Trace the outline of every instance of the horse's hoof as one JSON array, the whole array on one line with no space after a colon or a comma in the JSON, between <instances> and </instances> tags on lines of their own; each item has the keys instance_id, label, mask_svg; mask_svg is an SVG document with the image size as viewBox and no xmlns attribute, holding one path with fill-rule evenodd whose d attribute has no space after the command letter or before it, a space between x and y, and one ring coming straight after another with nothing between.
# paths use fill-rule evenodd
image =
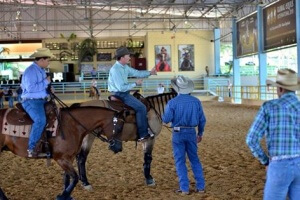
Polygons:
<instances>
[{"instance_id":1,"label":"horse's hoof","mask_svg":"<svg viewBox=\"0 0 300 200\"><path fill-rule=\"evenodd\" d=\"M155 186L156 184L154 179L146 179L146 185L149 186Z\"/></svg>"},{"instance_id":2,"label":"horse's hoof","mask_svg":"<svg viewBox=\"0 0 300 200\"><path fill-rule=\"evenodd\" d=\"M93 189L91 185L82 185L82 186L85 190L92 191L93 191Z\"/></svg>"}]
</instances>

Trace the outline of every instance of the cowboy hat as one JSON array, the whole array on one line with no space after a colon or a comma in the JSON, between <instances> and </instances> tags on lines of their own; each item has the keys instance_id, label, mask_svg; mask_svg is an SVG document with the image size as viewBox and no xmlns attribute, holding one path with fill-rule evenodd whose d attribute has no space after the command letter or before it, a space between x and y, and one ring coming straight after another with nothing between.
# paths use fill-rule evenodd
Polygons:
<instances>
[{"instance_id":1,"label":"cowboy hat","mask_svg":"<svg viewBox=\"0 0 300 200\"><path fill-rule=\"evenodd\" d=\"M133 53L131 52L125 47L119 47L116 51L115 58L122 57L126 55L129 55Z\"/></svg>"},{"instance_id":2,"label":"cowboy hat","mask_svg":"<svg viewBox=\"0 0 300 200\"><path fill-rule=\"evenodd\" d=\"M41 58L46 57L53 58L54 56L50 51L48 48L39 48L29 57L34 58Z\"/></svg>"},{"instance_id":3,"label":"cowboy hat","mask_svg":"<svg viewBox=\"0 0 300 200\"><path fill-rule=\"evenodd\" d=\"M183 94L187 94L191 93L194 89L194 84L192 80L187 77L185 77L181 75L180 74L177 78L173 78L171 81L171 84L174 89L177 93Z\"/></svg>"},{"instance_id":4,"label":"cowboy hat","mask_svg":"<svg viewBox=\"0 0 300 200\"><path fill-rule=\"evenodd\" d=\"M300 83L296 72L290 69L286 68L284 69L282 69L278 70L276 78L276 81L268 80L266 82L268 86L280 87L285 89L293 91L300 90Z\"/></svg>"}]
</instances>

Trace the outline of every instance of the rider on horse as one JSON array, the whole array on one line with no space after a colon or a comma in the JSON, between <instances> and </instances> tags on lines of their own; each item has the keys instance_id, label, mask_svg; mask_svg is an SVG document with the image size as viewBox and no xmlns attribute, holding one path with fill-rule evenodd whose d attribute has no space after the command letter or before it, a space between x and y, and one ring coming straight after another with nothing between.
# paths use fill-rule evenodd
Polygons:
<instances>
[{"instance_id":1,"label":"rider on horse","mask_svg":"<svg viewBox=\"0 0 300 200\"><path fill-rule=\"evenodd\" d=\"M33 121L32 127L30 133L28 145L28 157L32 157L36 154L35 150L37 142L39 141L46 125L46 116L44 106L47 101L46 99L48 95L47 88L51 81L50 76L47 76L44 69L49 66L50 58L54 57L50 50L46 48L39 48L29 57L35 58L34 62L26 69L22 77L21 85L23 92L21 97L23 101L22 104L23 107Z\"/></svg>"},{"instance_id":2,"label":"rider on horse","mask_svg":"<svg viewBox=\"0 0 300 200\"><path fill-rule=\"evenodd\" d=\"M131 107L135 110L136 114L136 120L139 137L139 141L143 141L151 137L148 132L148 128L147 111L145 105L138 100L130 94L130 90L138 85L142 85L143 81L142 79L138 79L135 83L128 83L128 76L131 76L143 78L148 77L151 75L157 75L155 68L150 71L139 71L128 66L128 64L130 61L130 54L129 50L125 47L121 47L116 50L115 56L117 60L110 70L108 80L108 89L112 94L120 99L127 105Z\"/></svg>"},{"instance_id":3,"label":"rider on horse","mask_svg":"<svg viewBox=\"0 0 300 200\"><path fill-rule=\"evenodd\" d=\"M95 78L93 78L91 84L91 88L94 88L95 91L97 96L100 96L99 90L97 88L97 82ZM90 90L90 98L92 96L91 93L92 93Z\"/></svg>"}]
</instances>

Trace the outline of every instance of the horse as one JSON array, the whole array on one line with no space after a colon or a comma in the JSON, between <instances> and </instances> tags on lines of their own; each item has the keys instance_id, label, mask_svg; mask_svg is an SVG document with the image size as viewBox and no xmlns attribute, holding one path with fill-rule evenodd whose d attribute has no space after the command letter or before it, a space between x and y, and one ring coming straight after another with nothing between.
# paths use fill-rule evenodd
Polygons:
<instances>
[{"instance_id":1,"label":"horse","mask_svg":"<svg viewBox=\"0 0 300 200\"><path fill-rule=\"evenodd\" d=\"M99 91L96 87L92 86L91 85L89 92L89 97L91 97L93 99L99 100L100 99L100 95Z\"/></svg>"},{"instance_id":2,"label":"horse","mask_svg":"<svg viewBox=\"0 0 300 200\"><path fill-rule=\"evenodd\" d=\"M144 98L143 96L138 93L134 93L134 96L142 101L147 102L151 108L148 114L148 122L150 127L153 127L153 130L149 130L156 136L142 143L144 155L144 161L143 165L144 171L145 182L147 186L155 186L155 181L150 172L151 168L152 156L152 151L155 143L155 139L161 131L162 125L161 117L164 112L164 107L168 101L176 96L176 93L173 92L169 93L165 93ZM94 134L88 134L84 139L79 153L76 157L79 175L79 179L81 182L84 189L88 190L92 190L92 187L87 178L86 173L86 161L94 140L98 136ZM126 123L126 118L122 131L116 139L120 140L113 143L119 147L113 149L111 144L110 149L117 153L122 150L122 141L136 141L137 136L136 127L135 123ZM94 106L107 107L109 101L105 100L94 100L81 103L80 106ZM128 119L135 121L135 117L134 119ZM128 116L132 118L132 115ZM103 140L102 138L99 139Z\"/></svg>"},{"instance_id":3,"label":"horse","mask_svg":"<svg viewBox=\"0 0 300 200\"><path fill-rule=\"evenodd\" d=\"M71 194L73 190L78 182L78 175L73 166L73 162L81 147L82 142L85 136L93 130L100 128L102 133L110 140L114 138L114 134L118 134L122 129L124 122L124 113L115 111L107 108L95 107L79 107L75 108L61 108L58 114L57 118L60 123L57 129L55 137L50 137L46 140L50 150L50 158L54 159L57 163L64 171L64 188L61 194L57 196L56 200L68 200L72 199ZM8 124L14 124L8 120L15 120L15 123L20 123L24 122L25 117L21 119L17 119L16 113L22 113L22 111L15 109L1 109L0 112L0 150L8 150L18 156L27 157L28 138L14 136L15 132L12 128L9 134L5 133L3 128ZM58 112L54 103L50 103L51 107L51 112ZM0 199L7 199L7 198L0 187ZM10 118L9 117L10 113L14 111L15 116ZM18 128L23 130L24 126L22 127L14 125L16 129ZM92 117L81 117L83 116L94 116ZM6 132L9 129L5 129ZM24 117L25 113L22 114ZM26 132L21 132L21 134Z\"/></svg>"}]
</instances>

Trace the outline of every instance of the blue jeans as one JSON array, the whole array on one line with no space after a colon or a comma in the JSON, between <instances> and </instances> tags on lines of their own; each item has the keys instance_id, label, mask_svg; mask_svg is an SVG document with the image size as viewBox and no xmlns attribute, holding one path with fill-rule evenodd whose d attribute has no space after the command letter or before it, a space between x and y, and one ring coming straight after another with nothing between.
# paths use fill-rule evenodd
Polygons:
<instances>
[{"instance_id":1,"label":"blue jeans","mask_svg":"<svg viewBox=\"0 0 300 200\"><path fill-rule=\"evenodd\" d=\"M172 140L173 152L175 163L177 174L179 181L180 190L185 192L189 192L189 184L188 173L186 165L186 155L187 153L196 182L196 189L201 190L205 190L205 183L202 166L199 159L197 152L198 148L197 143L197 139L195 130L188 129L184 129L179 132L173 132L172 136Z\"/></svg>"},{"instance_id":2,"label":"blue jeans","mask_svg":"<svg viewBox=\"0 0 300 200\"><path fill-rule=\"evenodd\" d=\"M4 106L3 102L4 96L0 98L0 108L4 108Z\"/></svg>"},{"instance_id":3,"label":"blue jeans","mask_svg":"<svg viewBox=\"0 0 300 200\"><path fill-rule=\"evenodd\" d=\"M46 116L44 106L46 102L45 100L41 99L36 99L34 100L25 100L22 104L23 107L29 115L33 121L29 137L28 148L30 150L34 150L36 144L39 140L40 139L46 125Z\"/></svg>"},{"instance_id":4,"label":"blue jeans","mask_svg":"<svg viewBox=\"0 0 300 200\"><path fill-rule=\"evenodd\" d=\"M18 94L17 99L17 100L20 104L22 101L21 94Z\"/></svg>"},{"instance_id":5,"label":"blue jeans","mask_svg":"<svg viewBox=\"0 0 300 200\"><path fill-rule=\"evenodd\" d=\"M113 94L119 97L123 102L125 104L131 107L135 110L136 114L136 118L137 130L138 133L140 138L142 138L148 135L148 127L147 110L145 105L140 101L131 95L130 96L129 92L115 92Z\"/></svg>"},{"instance_id":6,"label":"blue jeans","mask_svg":"<svg viewBox=\"0 0 300 200\"><path fill-rule=\"evenodd\" d=\"M9 108L13 108L14 106L14 98L15 97L11 96L9 98Z\"/></svg>"},{"instance_id":7,"label":"blue jeans","mask_svg":"<svg viewBox=\"0 0 300 200\"><path fill-rule=\"evenodd\" d=\"M298 200L300 197L300 157L295 158L287 159L275 161L271 161L268 167L267 173L267 177L265 186L264 191L264 200L285 200L288 194L289 200Z\"/></svg>"}]
</instances>

